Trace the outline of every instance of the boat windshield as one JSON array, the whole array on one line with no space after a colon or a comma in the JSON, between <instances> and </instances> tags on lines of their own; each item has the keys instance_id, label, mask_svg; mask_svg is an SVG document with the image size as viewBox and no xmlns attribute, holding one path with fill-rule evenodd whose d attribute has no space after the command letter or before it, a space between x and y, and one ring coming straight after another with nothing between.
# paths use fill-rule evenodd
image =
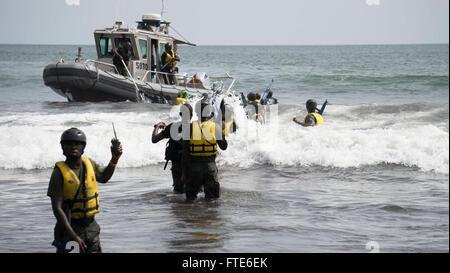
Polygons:
<instances>
[{"instance_id":1,"label":"boat windshield","mask_svg":"<svg viewBox=\"0 0 450 273\"><path fill-rule=\"evenodd\" d=\"M147 59L147 40L139 39L139 45L142 56L142 59Z\"/></svg>"},{"instance_id":2,"label":"boat windshield","mask_svg":"<svg viewBox=\"0 0 450 273\"><path fill-rule=\"evenodd\" d=\"M112 48L113 50L112 43L112 42L110 38L108 37L101 37L99 41L100 48L100 52L101 56L105 57L107 56L111 56L113 55Z\"/></svg>"}]
</instances>

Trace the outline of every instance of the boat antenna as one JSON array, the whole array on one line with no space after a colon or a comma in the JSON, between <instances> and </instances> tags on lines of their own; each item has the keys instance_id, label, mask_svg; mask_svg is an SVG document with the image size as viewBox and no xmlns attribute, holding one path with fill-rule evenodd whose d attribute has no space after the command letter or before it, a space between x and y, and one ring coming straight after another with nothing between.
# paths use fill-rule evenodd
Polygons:
<instances>
[{"instance_id":1,"label":"boat antenna","mask_svg":"<svg viewBox=\"0 0 450 273\"><path fill-rule=\"evenodd\" d=\"M160 16L161 14L161 18L163 18L163 14L165 13L164 6L164 0L162 0L162 6Z\"/></svg>"},{"instance_id":2,"label":"boat antenna","mask_svg":"<svg viewBox=\"0 0 450 273\"><path fill-rule=\"evenodd\" d=\"M191 43L191 42L178 32L175 28L170 25L168 25L171 29L175 31L179 36L189 43Z\"/></svg>"},{"instance_id":3,"label":"boat antenna","mask_svg":"<svg viewBox=\"0 0 450 273\"><path fill-rule=\"evenodd\" d=\"M113 19L117 20L119 15L118 13L120 4L120 2L122 1L119 0L115 1L115 18Z\"/></svg>"},{"instance_id":4,"label":"boat antenna","mask_svg":"<svg viewBox=\"0 0 450 273\"><path fill-rule=\"evenodd\" d=\"M167 26L171 28L182 38L189 43L192 43L184 37L175 29L169 24ZM160 11L161 19L163 18L163 14L165 13L165 9L164 0L161 0L162 4L161 13Z\"/></svg>"}]
</instances>

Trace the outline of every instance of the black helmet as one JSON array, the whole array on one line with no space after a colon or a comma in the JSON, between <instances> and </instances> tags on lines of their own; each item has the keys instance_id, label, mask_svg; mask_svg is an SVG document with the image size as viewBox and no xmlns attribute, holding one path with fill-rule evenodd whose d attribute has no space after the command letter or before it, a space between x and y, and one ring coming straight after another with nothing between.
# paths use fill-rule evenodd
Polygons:
<instances>
[{"instance_id":1,"label":"black helmet","mask_svg":"<svg viewBox=\"0 0 450 273\"><path fill-rule=\"evenodd\" d=\"M68 141L72 141L83 142L85 145L86 143L86 136L82 130L75 128L70 128L62 133L60 142L61 144L64 142Z\"/></svg>"},{"instance_id":2,"label":"black helmet","mask_svg":"<svg viewBox=\"0 0 450 273\"><path fill-rule=\"evenodd\" d=\"M183 105L182 103L179 114L183 119L183 114L189 114L189 121L192 118L193 114L193 110L191 105L187 103L184 103Z\"/></svg>"},{"instance_id":3,"label":"black helmet","mask_svg":"<svg viewBox=\"0 0 450 273\"><path fill-rule=\"evenodd\" d=\"M210 103L205 99L200 100L202 101L197 102L195 109L198 117L200 118L205 117L210 117L212 111Z\"/></svg>"},{"instance_id":4,"label":"black helmet","mask_svg":"<svg viewBox=\"0 0 450 273\"><path fill-rule=\"evenodd\" d=\"M306 109L307 107L308 112L315 112L317 105L316 101L312 99L308 99L310 100L307 100L306 105Z\"/></svg>"},{"instance_id":5,"label":"black helmet","mask_svg":"<svg viewBox=\"0 0 450 273\"><path fill-rule=\"evenodd\" d=\"M168 43L166 44L165 45L165 49L167 50L171 50L172 49L172 45Z\"/></svg>"},{"instance_id":6,"label":"black helmet","mask_svg":"<svg viewBox=\"0 0 450 273\"><path fill-rule=\"evenodd\" d=\"M256 99L256 95L252 92L250 92L249 94L248 92L247 99L251 101L252 101Z\"/></svg>"}]
</instances>

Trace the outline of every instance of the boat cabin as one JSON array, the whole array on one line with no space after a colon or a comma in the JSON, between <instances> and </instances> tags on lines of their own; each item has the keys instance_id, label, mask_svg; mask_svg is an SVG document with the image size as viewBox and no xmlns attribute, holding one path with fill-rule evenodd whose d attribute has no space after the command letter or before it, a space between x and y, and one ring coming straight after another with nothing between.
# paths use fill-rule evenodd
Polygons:
<instances>
[{"instance_id":1,"label":"boat cabin","mask_svg":"<svg viewBox=\"0 0 450 273\"><path fill-rule=\"evenodd\" d=\"M161 64L161 56L165 49L167 43L172 45L177 44L185 44L196 45L188 42L176 39L168 35L168 29L170 22L161 21L161 16L158 14L144 14L141 21L137 21L137 28L132 28L124 27L122 21L116 21L113 27L95 31L94 35L99 64L103 64L102 69L112 72L116 72L113 63L113 49L123 46L126 42L130 42L132 46L131 49L132 56L130 60L131 62L130 72L133 78L145 81L153 81L158 80L154 73L148 73L148 71L160 71L163 64Z\"/></svg>"}]
</instances>

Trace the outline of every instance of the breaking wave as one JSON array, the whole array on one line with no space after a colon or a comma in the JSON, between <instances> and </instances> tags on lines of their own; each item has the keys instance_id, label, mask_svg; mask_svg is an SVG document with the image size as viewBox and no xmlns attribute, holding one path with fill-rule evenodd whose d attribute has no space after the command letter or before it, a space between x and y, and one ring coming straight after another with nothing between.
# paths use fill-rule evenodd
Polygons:
<instances>
[{"instance_id":1,"label":"breaking wave","mask_svg":"<svg viewBox=\"0 0 450 273\"><path fill-rule=\"evenodd\" d=\"M281 105L267 109L267 124L261 124L248 120L242 108L237 101L232 102L238 127L238 131L227 138L229 145L227 151L221 151L217 160L218 164L247 168L258 165L318 166L344 168L383 164L397 164L445 174L449 174L449 135L448 106L435 106L423 104L391 105L360 105L356 106L328 105L324 115L325 125L320 127L302 127L292 122L294 116L300 119L306 114L303 105ZM153 125L160 121L169 122L178 120L178 108L151 108L147 111L122 111L119 106L117 111L66 113L62 112L54 113L3 113L0 117L0 168L9 169L40 169L53 167L55 162L64 159L59 143L60 134L67 128L78 127L86 133L88 143L84 154L106 166L110 158L109 144L113 134L110 122L114 122L117 133L124 147L124 153L120 161L120 167L139 167L164 163L165 140L155 144L151 143ZM115 103L110 106L116 108Z\"/></svg>"}]
</instances>

